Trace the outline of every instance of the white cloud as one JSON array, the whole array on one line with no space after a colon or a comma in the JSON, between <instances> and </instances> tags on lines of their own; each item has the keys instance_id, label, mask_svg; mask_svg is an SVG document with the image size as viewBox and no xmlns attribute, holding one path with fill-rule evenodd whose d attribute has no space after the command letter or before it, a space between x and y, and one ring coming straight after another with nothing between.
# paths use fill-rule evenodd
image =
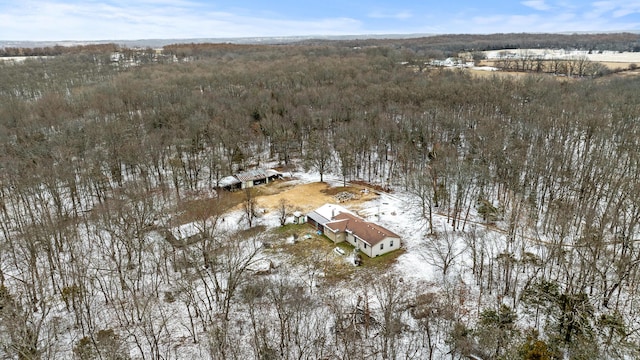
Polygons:
<instances>
[{"instance_id":1,"label":"white cloud","mask_svg":"<svg viewBox=\"0 0 640 360\"><path fill-rule=\"evenodd\" d=\"M613 16L616 17L616 18L640 13L640 3L625 3L627 4L623 4L617 9L613 12Z\"/></svg>"},{"instance_id":2,"label":"white cloud","mask_svg":"<svg viewBox=\"0 0 640 360\"><path fill-rule=\"evenodd\" d=\"M413 17L413 14L409 11L404 11L392 13L388 13L380 11L375 11L368 14L368 17L372 18L385 19L408 19Z\"/></svg>"},{"instance_id":3,"label":"white cloud","mask_svg":"<svg viewBox=\"0 0 640 360\"><path fill-rule=\"evenodd\" d=\"M640 14L640 3L636 2L610 0L608 1L599 1L591 3L591 10L585 13L585 17L588 19L593 19L605 17L609 14L614 19L635 14Z\"/></svg>"},{"instance_id":4,"label":"white cloud","mask_svg":"<svg viewBox=\"0 0 640 360\"><path fill-rule=\"evenodd\" d=\"M243 3L237 3L235 8L224 9L198 0L97 0L72 2L72 0L26 0L7 6L0 0L0 40L117 40L121 39L266 37L273 36L416 33L474 33L529 32L604 31L626 31L639 29L639 21L628 16L640 12L640 5L637 0L599 0L587 5L576 5L577 0L521 0L523 5L537 10L554 9L543 14L533 11L528 15L488 12L480 8L463 10L459 13L447 10L446 16L437 12L420 13L413 9L397 12L377 10L369 13L361 19L335 16L305 20L290 18L284 11L278 12L274 6L270 10L242 9Z\"/></svg>"},{"instance_id":5,"label":"white cloud","mask_svg":"<svg viewBox=\"0 0 640 360\"><path fill-rule=\"evenodd\" d=\"M528 1L524 1L520 3L523 5L539 11L546 11L551 9L551 6L547 5L544 0L530 0Z\"/></svg>"},{"instance_id":6,"label":"white cloud","mask_svg":"<svg viewBox=\"0 0 640 360\"><path fill-rule=\"evenodd\" d=\"M455 28L448 32L465 33L481 33L532 32L553 33L562 32L585 31L622 31L630 29L638 29L638 21L634 22L628 22L614 21L609 17L602 17L587 19L581 14L567 9L567 11L543 15L538 14L522 15L514 15L506 14L486 16L475 16L470 19L458 18L455 22Z\"/></svg>"},{"instance_id":7,"label":"white cloud","mask_svg":"<svg viewBox=\"0 0 640 360\"><path fill-rule=\"evenodd\" d=\"M248 37L302 35L360 33L363 24L358 20L347 18L325 18L308 21L289 20L273 15L243 15L251 12L240 10L236 13L218 11L187 1L175 1L161 0L167 6L157 6L157 1L146 0L134 2L117 1L108 3L102 2L82 2L76 5L68 3L38 0L25 2L6 11L0 10L0 37L7 40L103 40L122 39Z\"/></svg>"},{"instance_id":8,"label":"white cloud","mask_svg":"<svg viewBox=\"0 0 640 360\"><path fill-rule=\"evenodd\" d=\"M591 3L591 10L585 13L585 17L588 19L594 19L601 18L605 14L615 9L616 5L611 1L599 1Z\"/></svg>"}]
</instances>

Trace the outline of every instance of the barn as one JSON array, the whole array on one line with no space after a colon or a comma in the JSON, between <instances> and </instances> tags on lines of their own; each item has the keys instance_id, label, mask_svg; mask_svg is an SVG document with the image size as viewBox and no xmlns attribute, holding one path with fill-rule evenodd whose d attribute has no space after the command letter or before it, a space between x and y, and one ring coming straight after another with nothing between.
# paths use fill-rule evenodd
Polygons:
<instances>
[{"instance_id":1,"label":"barn","mask_svg":"<svg viewBox=\"0 0 640 360\"><path fill-rule=\"evenodd\" d=\"M248 188L259 185L266 184L283 176L278 171L271 169L266 169L259 168L250 170L237 173L237 174L220 179L217 186L226 190L231 191Z\"/></svg>"}]
</instances>

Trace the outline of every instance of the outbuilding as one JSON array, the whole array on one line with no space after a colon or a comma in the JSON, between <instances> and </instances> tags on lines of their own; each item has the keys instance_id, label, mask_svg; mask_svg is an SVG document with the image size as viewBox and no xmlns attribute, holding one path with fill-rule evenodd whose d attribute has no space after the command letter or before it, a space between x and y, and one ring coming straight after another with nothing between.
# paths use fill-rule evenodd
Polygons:
<instances>
[{"instance_id":1,"label":"outbuilding","mask_svg":"<svg viewBox=\"0 0 640 360\"><path fill-rule=\"evenodd\" d=\"M237 174L220 179L218 183L218 187L231 191L248 188L259 185L266 184L281 177L281 173L272 169L264 169L259 168L250 170L237 173Z\"/></svg>"}]
</instances>

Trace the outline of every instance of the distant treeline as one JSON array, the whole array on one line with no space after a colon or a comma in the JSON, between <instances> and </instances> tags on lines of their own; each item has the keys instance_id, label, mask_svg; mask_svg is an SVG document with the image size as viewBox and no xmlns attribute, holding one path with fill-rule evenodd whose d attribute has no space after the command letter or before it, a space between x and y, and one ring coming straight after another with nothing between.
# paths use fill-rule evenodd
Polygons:
<instances>
[{"instance_id":1,"label":"distant treeline","mask_svg":"<svg viewBox=\"0 0 640 360\"><path fill-rule=\"evenodd\" d=\"M613 51L640 51L640 34L626 33L586 34L543 34L510 33L506 34L475 35L469 34L457 34L441 35L418 38L404 39L374 40L352 40L340 42L341 44L352 47L377 46L384 45L410 49L416 52L428 53L433 52L443 52L445 56L454 55L461 51L483 51L510 48L514 49L521 48L542 49L546 48L559 49L574 49L598 51L608 50ZM325 45L332 42L328 40L311 40L302 42L304 44Z\"/></svg>"},{"instance_id":2,"label":"distant treeline","mask_svg":"<svg viewBox=\"0 0 640 360\"><path fill-rule=\"evenodd\" d=\"M51 47L35 47L31 48L27 47L10 47L0 48L0 57L27 56L56 56L66 54L77 54L90 53L94 54L99 53L106 53L120 50L120 46L113 43L109 43L107 44L95 44L71 46L64 46L58 45Z\"/></svg>"},{"instance_id":3,"label":"distant treeline","mask_svg":"<svg viewBox=\"0 0 640 360\"><path fill-rule=\"evenodd\" d=\"M574 49L596 51L628 51L635 52L640 51L640 34L626 33L584 34L543 34L509 33L505 34L475 35L469 34L454 34L402 39L316 40L306 40L285 46L305 45L347 47L366 47L381 46L399 49L407 49L431 57L438 57L454 55L461 51L483 51L510 48L522 48L541 49L545 48L560 49ZM0 57L17 56L51 56L74 53L102 53L126 50L121 46L113 43L70 46L36 47L12 47L0 48ZM222 51L253 51L274 45L244 45L224 43L191 43L167 45L163 47L164 53L179 56L207 56Z\"/></svg>"},{"instance_id":4,"label":"distant treeline","mask_svg":"<svg viewBox=\"0 0 640 360\"><path fill-rule=\"evenodd\" d=\"M263 51L274 45L253 45L221 43L186 43L182 44L174 44L163 46L163 54L174 55L180 58L189 57L199 58L204 57L215 56L221 54L247 53L260 50Z\"/></svg>"}]
</instances>

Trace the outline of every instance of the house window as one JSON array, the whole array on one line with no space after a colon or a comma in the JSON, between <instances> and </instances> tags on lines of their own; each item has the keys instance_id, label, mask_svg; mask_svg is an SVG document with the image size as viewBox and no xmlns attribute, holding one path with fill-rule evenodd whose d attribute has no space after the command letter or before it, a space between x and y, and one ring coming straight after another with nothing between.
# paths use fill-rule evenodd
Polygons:
<instances>
[{"instance_id":1,"label":"house window","mask_svg":"<svg viewBox=\"0 0 640 360\"><path fill-rule=\"evenodd\" d=\"M364 243L364 247L366 250L367 246L367 243Z\"/></svg>"},{"instance_id":2,"label":"house window","mask_svg":"<svg viewBox=\"0 0 640 360\"><path fill-rule=\"evenodd\" d=\"M384 248L384 244L382 244L384 243L380 244L380 250L383 250Z\"/></svg>"},{"instance_id":3,"label":"house window","mask_svg":"<svg viewBox=\"0 0 640 360\"><path fill-rule=\"evenodd\" d=\"M390 240L390 247L393 247L393 240Z\"/></svg>"}]
</instances>

